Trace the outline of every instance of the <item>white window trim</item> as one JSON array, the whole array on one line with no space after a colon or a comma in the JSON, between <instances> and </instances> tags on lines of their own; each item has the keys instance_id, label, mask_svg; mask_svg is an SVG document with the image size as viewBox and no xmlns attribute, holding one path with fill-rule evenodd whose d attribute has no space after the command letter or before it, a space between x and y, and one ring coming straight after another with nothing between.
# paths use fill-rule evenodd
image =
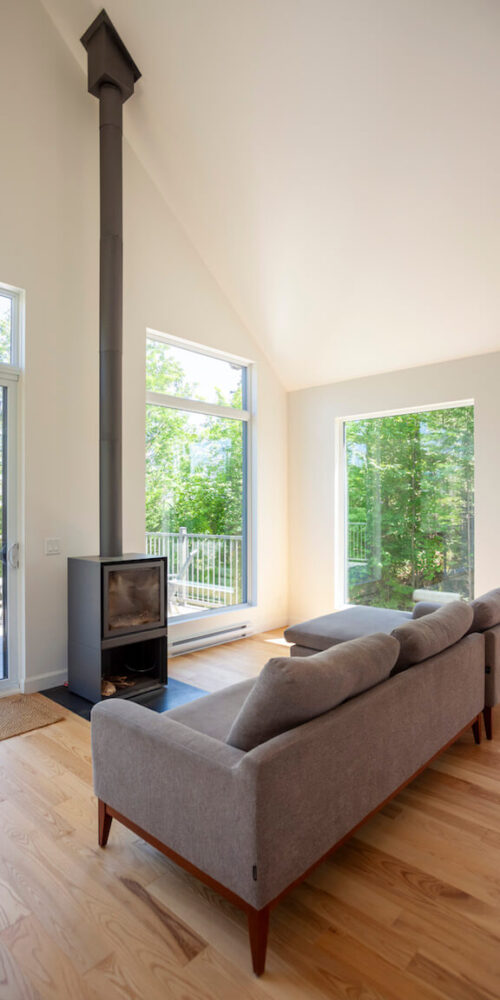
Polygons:
<instances>
[{"instance_id":1,"label":"white window trim","mask_svg":"<svg viewBox=\"0 0 500 1000\"><path fill-rule=\"evenodd\" d=\"M399 408L395 408L359 414L345 415L335 419L335 448L334 493L335 501L334 524L334 584L335 606L338 611L354 606L347 602L347 533L346 529L347 499L346 455L345 440L345 425L349 422L387 417L410 413L423 413L438 410L453 409L459 407L476 405L473 398L429 404L422 404Z\"/></svg>"},{"instance_id":2,"label":"white window trim","mask_svg":"<svg viewBox=\"0 0 500 1000\"><path fill-rule=\"evenodd\" d=\"M23 350L24 318L24 294L23 290L7 284L0 283L0 292L3 297L10 298L12 304L11 323L11 364L0 364L0 368L10 372L15 371L19 374L21 370L21 366Z\"/></svg>"},{"instance_id":3,"label":"white window trim","mask_svg":"<svg viewBox=\"0 0 500 1000\"><path fill-rule=\"evenodd\" d=\"M171 335L163 333L152 328L147 328L146 335L148 339L152 339L186 350L190 350L195 353L200 354L237 364L246 367L251 367L254 363L252 359L209 347L203 344Z\"/></svg>"},{"instance_id":4,"label":"white window trim","mask_svg":"<svg viewBox=\"0 0 500 1000\"><path fill-rule=\"evenodd\" d=\"M194 399L146 390L146 405L158 405L179 410L238 420L247 424L247 457L244 479L246 490L246 601L223 608L201 609L190 615L169 619L169 630L184 630L185 627L202 619L233 613L257 605L256 578L256 533L255 529L256 509L256 420L256 365L249 359L205 346L196 342L165 334L148 327L146 331L146 340L152 340L238 365L246 369L246 387L247 409L222 406Z\"/></svg>"},{"instance_id":5,"label":"white window trim","mask_svg":"<svg viewBox=\"0 0 500 1000\"><path fill-rule=\"evenodd\" d=\"M249 411L231 407L227 407L196 400L186 397L174 396L164 393L148 390L146 393L146 401L153 405L157 405L180 410L187 412L192 412L238 420L241 422L245 422L249 421L250 417Z\"/></svg>"}]
</instances>

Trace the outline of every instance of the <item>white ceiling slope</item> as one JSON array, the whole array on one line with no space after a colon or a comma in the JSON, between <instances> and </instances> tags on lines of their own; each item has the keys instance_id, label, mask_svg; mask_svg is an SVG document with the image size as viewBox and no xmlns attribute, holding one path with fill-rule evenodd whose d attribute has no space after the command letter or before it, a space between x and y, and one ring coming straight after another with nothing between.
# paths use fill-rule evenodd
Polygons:
<instances>
[{"instance_id":1,"label":"white ceiling slope","mask_svg":"<svg viewBox=\"0 0 500 1000\"><path fill-rule=\"evenodd\" d=\"M107 9L144 75L126 111L127 136L229 299L267 353L285 385L291 389L500 349L500 4L494 0L255 0L107 0ZM85 56L77 39L101 5L93 0L42 0L83 66Z\"/></svg>"}]
</instances>

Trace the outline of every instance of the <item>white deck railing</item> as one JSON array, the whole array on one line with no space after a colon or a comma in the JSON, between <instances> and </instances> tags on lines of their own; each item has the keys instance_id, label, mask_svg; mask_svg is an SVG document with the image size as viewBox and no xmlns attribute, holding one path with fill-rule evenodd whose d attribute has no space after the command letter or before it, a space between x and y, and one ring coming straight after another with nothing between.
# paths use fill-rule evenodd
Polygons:
<instances>
[{"instance_id":1,"label":"white deck railing","mask_svg":"<svg viewBox=\"0 0 500 1000\"><path fill-rule=\"evenodd\" d=\"M181 604L185 603L200 607L226 607L242 602L242 536L188 533L184 527L177 532L146 532L146 552L151 555L168 556L169 592L173 603ZM348 558L350 563L366 562L366 522L351 522L348 526Z\"/></svg>"},{"instance_id":2,"label":"white deck railing","mask_svg":"<svg viewBox=\"0 0 500 1000\"><path fill-rule=\"evenodd\" d=\"M366 561L366 522L349 522L348 527L348 561L351 563L362 563Z\"/></svg>"},{"instance_id":3,"label":"white deck railing","mask_svg":"<svg viewBox=\"0 0 500 1000\"><path fill-rule=\"evenodd\" d=\"M174 604L191 604L202 607L225 607L242 602L242 536L188 533L183 527L177 533L163 532L146 532L146 553L153 555L168 556L169 600Z\"/></svg>"}]
</instances>

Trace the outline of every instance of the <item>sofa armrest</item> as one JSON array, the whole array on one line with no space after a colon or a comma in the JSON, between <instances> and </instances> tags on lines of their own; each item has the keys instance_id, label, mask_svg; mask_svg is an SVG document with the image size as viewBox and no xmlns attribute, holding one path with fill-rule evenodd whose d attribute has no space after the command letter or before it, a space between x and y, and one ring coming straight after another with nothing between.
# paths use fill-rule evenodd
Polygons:
<instances>
[{"instance_id":1,"label":"sofa armrest","mask_svg":"<svg viewBox=\"0 0 500 1000\"><path fill-rule=\"evenodd\" d=\"M418 619L432 613L445 605L438 602L421 601L415 604L412 615L412 619Z\"/></svg>"},{"instance_id":2,"label":"sofa armrest","mask_svg":"<svg viewBox=\"0 0 500 1000\"><path fill-rule=\"evenodd\" d=\"M95 781L102 772L101 768L108 772L109 768L110 735L113 731L114 757L118 758L116 740L139 742L145 751L146 744L154 744L156 753L178 753L183 752L199 756L206 765L218 766L224 769L231 768L238 764L243 754L226 744L188 727L165 714L153 712L145 707L123 699L114 699L107 702L101 702L94 707L91 714L92 732L92 747Z\"/></svg>"},{"instance_id":3,"label":"sofa armrest","mask_svg":"<svg viewBox=\"0 0 500 1000\"><path fill-rule=\"evenodd\" d=\"M170 718L128 701L115 700L95 706L91 716L94 787L96 796L183 857L245 899L253 888L252 870L255 863L255 797L248 785L248 777L239 766L245 755L240 751Z\"/></svg>"},{"instance_id":4,"label":"sofa armrest","mask_svg":"<svg viewBox=\"0 0 500 1000\"><path fill-rule=\"evenodd\" d=\"M500 702L500 624L484 632L485 644L485 665L486 669L485 686L485 706L492 707Z\"/></svg>"}]
</instances>

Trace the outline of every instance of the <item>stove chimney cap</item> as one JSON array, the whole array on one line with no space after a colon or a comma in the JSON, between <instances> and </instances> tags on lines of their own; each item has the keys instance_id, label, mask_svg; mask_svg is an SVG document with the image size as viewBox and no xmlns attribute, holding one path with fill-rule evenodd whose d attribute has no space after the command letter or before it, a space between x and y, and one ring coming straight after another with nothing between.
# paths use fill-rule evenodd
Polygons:
<instances>
[{"instance_id":1,"label":"stove chimney cap","mask_svg":"<svg viewBox=\"0 0 500 1000\"><path fill-rule=\"evenodd\" d=\"M88 91L98 98L100 88L103 83L111 83L119 88L124 103L133 93L135 83L141 76L140 72L106 12L103 8L80 39L88 54Z\"/></svg>"}]
</instances>

